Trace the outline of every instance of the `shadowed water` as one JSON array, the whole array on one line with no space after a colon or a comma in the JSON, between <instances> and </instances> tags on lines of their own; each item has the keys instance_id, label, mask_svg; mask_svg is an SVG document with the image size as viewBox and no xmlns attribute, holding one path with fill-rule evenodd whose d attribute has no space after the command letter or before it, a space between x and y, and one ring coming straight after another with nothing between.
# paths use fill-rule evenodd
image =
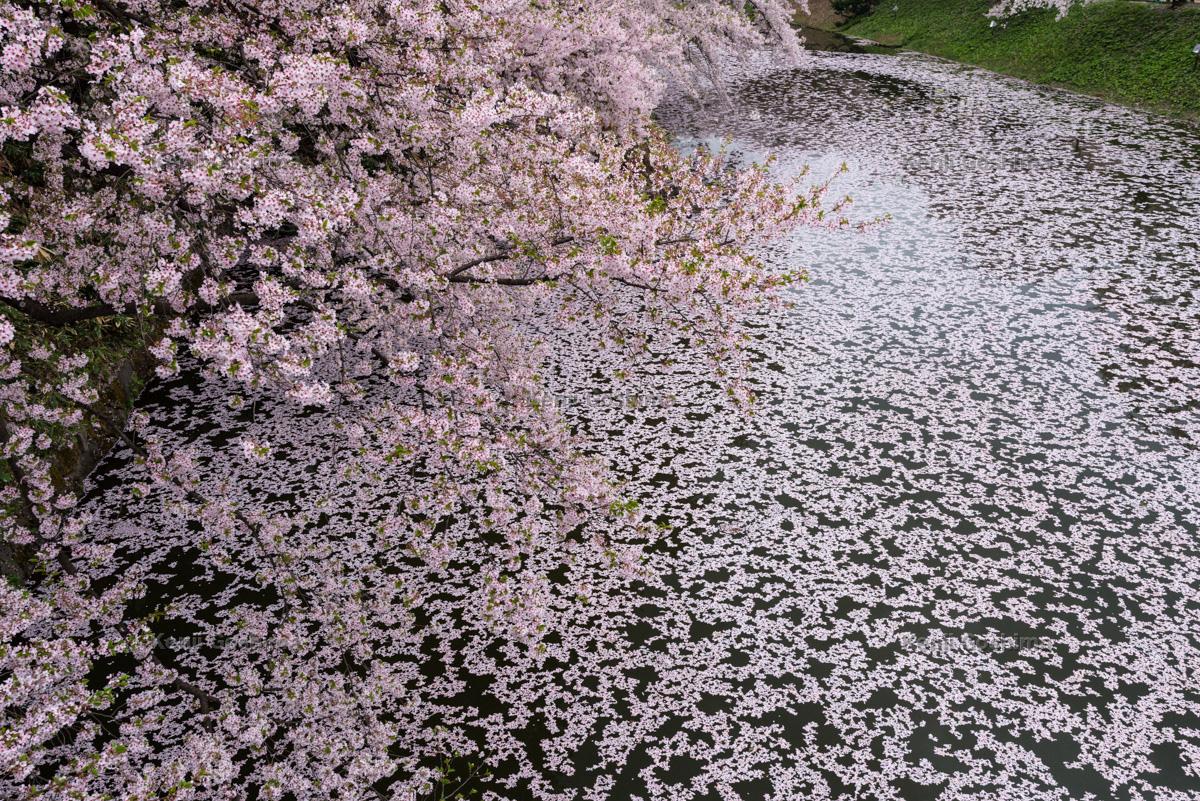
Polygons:
<instances>
[{"instance_id":1,"label":"shadowed water","mask_svg":"<svg viewBox=\"0 0 1200 801\"><path fill-rule=\"evenodd\" d=\"M725 406L684 351L672 365L648 365L620 392L608 385L601 359L562 346L550 382L569 414L668 531L651 548L645 579L632 582L583 562L552 574L571 589L549 613L546 647L534 650L491 635L472 610L477 572L470 549L433 577L410 576L431 630L413 679L413 691L460 748L476 745L497 769L491 791L520 799L1191 799L1200 797L1200 548L1197 538L1200 416L1200 136L1195 128L920 56L829 52L804 72L759 66L734 86L728 102L674 101L659 112L685 145L727 139L745 159L777 154L782 174L810 164L817 179L848 163L833 191L851 194L862 219L889 213L892 221L868 233L802 231L769 253L778 264L808 266L812 281L793 290L791 307L754 321L759 409L752 415ZM341 477L331 441L280 406L235 414L180 380L148 398L179 442L197 443L242 498L326 510L330 538L351 537L396 504L392 496L365 498ZM117 497L116 480L134 468L118 453L100 473L96 514L122 552L137 553L159 579L204 602L203 582L187 572L188 532L148 500ZM198 418L271 439L309 438L268 466L224 463L230 440L195 427ZM296 488L294 499L265 494L281 485Z\"/></svg>"}]
</instances>

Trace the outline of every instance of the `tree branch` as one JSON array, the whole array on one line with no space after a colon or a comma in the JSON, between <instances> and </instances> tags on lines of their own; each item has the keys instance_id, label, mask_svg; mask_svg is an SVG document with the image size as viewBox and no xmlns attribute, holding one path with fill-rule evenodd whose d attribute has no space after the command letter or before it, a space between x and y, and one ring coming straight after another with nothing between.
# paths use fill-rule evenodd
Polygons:
<instances>
[{"instance_id":1,"label":"tree branch","mask_svg":"<svg viewBox=\"0 0 1200 801\"><path fill-rule=\"evenodd\" d=\"M88 320L119 315L123 313L109 304L101 304L85 307L71 307L60 309L54 309L39 301L29 299L21 300L0 296L0 302L24 314L37 322L52 326L64 326Z\"/></svg>"},{"instance_id":2,"label":"tree branch","mask_svg":"<svg viewBox=\"0 0 1200 801\"><path fill-rule=\"evenodd\" d=\"M507 244L498 251L466 262L452 270L446 277L452 282L459 282L456 278L474 267L493 262L505 260L511 257L515 245ZM550 247L557 247L575 241L573 236L562 236L551 240ZM499 279L495 283L502 283ZM526 284L514 284L518 285L528 285Z\"/></svg>"}]
</instances>

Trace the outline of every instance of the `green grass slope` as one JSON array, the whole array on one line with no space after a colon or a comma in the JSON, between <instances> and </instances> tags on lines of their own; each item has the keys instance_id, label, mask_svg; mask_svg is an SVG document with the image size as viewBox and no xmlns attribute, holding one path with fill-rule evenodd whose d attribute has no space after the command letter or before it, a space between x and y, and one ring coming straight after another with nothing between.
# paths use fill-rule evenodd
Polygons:
<instances>
[{"instance_id":1,"label":"green grass slope","mask_svg":"<svg viewBox=\"0 0 1200 801\"><path fill-rule=\"evenodd\" d=\"M992 20L985 16L991 0L882 0L871 14L852 21L842 29L846 33L992 69L1036 82L1063 86L1116 101L1195 119L1200 118L1200 67L1191 51L1200 40L1200 6L1172 9L1156 4L1113 0L1075 8L1061 21L1051 9L1027 12L991 26Z\"/></svg>"}]
</instances>

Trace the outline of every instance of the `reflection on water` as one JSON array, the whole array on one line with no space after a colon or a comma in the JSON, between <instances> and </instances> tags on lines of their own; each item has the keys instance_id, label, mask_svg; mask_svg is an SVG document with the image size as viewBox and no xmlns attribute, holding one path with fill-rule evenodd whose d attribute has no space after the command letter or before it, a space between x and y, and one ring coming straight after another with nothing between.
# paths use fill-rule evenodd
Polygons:
<instances>
[{"instance_id":1,"label":"reflection on water","mask_svg":"<svg viewBox=\"0 0 1200 801\"><path fill-rule=\"evenodd\" d=\"M529 652L489 636L470 612L477 581L470 552L434 578L409 577L442 644L425 647L411 691L465 740L489 738L502 794L515 798L578 799L1182 799L1200 796L1200 543L1197 539L1200 325L1200 139L1192 128L923 57L820 53L815 72L759 71L724 103L667 105L661 116L686 141L728 138L748 158L774 151L784 172L810 164L819 178L845 159L851 174L839 183L864 217L889 212L892 223L868 235L805 232L770 253L778 262L807 264L815 280L795 292L792 307L754 321L761 409L752 416L722 406L687 355L637 376L637 406L601 384L596 360L572 354L568 335L551 380L584 434L593 435L649 511L671 528L652 553L647 579L632 583L581 563L560 577L595 600L558 604L545 652ZM278 484L314 488L291 501L333 511L320 519L333 538L371 527L393 499L365 497L338 477L335 444L269 404L235 425L270 440L274 429L295 426L312 442L270 469L221 464L212 435L187 434L191 418L236 416L180 382L156 396L180 443L191 436L247 498ZM113 497L95 511L127 551L136 542L167 582L190 545L186 527L156 513L153 502ZM130 470L118 455L102 476Z\"/></svg>"}]
</instances>

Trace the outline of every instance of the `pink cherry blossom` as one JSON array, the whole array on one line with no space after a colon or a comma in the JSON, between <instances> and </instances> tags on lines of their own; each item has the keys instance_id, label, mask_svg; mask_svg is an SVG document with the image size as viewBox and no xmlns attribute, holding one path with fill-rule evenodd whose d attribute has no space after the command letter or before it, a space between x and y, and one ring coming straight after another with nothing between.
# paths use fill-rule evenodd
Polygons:
<instances>
[{"instance_id":1,"label":"pink cherry blossom","mask_svg":"<svg viewBox=\"0 0 1200 801\"><path fill-rule=\"evenodd\" d=\"M207 0L51 0L34 4L5 0L0 3L0 306L0 439L10 481L3 488L3 547L21 550L21 586L2 588L0 663L0 795L47 798L362 798L381 780L418 788L430 777L421 759L397 757L396 744L423 742L433 707L405 689L416 674L401 655L439 622L417 619L408 571L447 571L462 544L442 532L452 518L479 513L480 536L492 543L479 613L511 631L514 648L535 649L551 621L548 583L522 567L546 552L568 564L591 552L628 577L641 575L641 549L611 537L647 526L575 435L545 377L546 331L586 324L590 342L633 362L663 330L690 339L729 395L748 399L742 319L797 276L771 270L755 248L800 224L841 224L840 205L821 209L822 194L704 151L682 154L650 117L667 84L701 85L731 47L772 41L791 59L800 57L783 2L717 0L590 3ZM422 477L374 517L361 544L320 540L323 486L291 509L266 496L248 504L238 483L218 476L227 460L267 474L304 438L249 435L231 419L220 458L161 437L150 413L140 411L121 429L83 355L57 352L56 328L93 323L138 331L162 381L188 375L223 394L224 412L248 422L281 398L348 449L330 451L329 470L366 488L399 476ZM129 554L102 540L53 466L53 445L79 427L121 436L140 472L121 489L191 529L190 556L217 585L237 574L273 604L241 603L217 588L208 608L186 592L160 599L159 575L145 562L106 578L96 565ZM186 619L228 656L214 665L158 657L156 641ZM397 556L403 569L342 570L366 547ZM367 633L382 622L392 633L383 645Z\"/></svg>"}]
</instances>

